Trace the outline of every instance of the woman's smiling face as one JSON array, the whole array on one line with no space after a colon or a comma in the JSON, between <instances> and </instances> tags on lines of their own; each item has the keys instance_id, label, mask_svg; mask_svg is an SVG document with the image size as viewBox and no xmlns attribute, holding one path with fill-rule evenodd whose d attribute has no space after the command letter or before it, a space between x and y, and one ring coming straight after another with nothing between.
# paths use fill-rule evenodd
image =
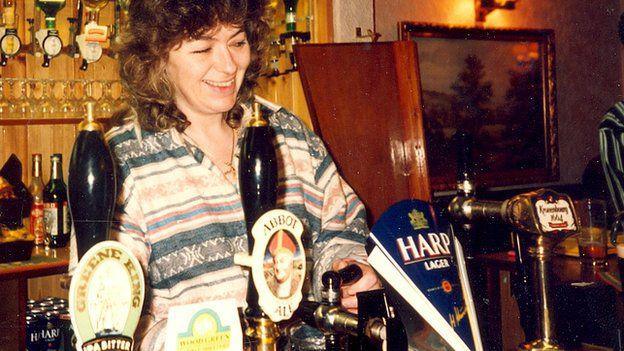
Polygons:
<instances>
[{"instance_id":1,"label":"woman's smiling face","mask_svg":"<svg viewBox=\"0 0 624 351\"><path fill-rule=\"evenodd\" d=\"M165 66L167 77L174 87L174 98L177 108L191 120L195 117L202 117L210 115L221 115L234 107L237 95L244 79L245 73L251 58L250 48L244 29L228 25L223 25L207 32L197 39L187 39L170 51Z\"/></svg>"}]
</instances>

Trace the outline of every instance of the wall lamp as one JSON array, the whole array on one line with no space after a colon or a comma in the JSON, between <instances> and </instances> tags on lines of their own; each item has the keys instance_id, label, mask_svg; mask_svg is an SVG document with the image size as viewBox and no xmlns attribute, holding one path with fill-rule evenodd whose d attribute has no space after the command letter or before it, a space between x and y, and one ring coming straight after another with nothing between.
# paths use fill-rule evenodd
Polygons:
<instances>
[{"instance_id":1,"label":"wall lamp","mask_svg":"<svg viewBox=\"0 0 624 351\"><path fill-rule=\"evenodd\" d=\"M485 22L487 15L491 12L497 9L509 9L507 10L515 9L516 2L520 0L475 0L475 10L476 22L481 23Z\"/></svg>"}]
</instances>

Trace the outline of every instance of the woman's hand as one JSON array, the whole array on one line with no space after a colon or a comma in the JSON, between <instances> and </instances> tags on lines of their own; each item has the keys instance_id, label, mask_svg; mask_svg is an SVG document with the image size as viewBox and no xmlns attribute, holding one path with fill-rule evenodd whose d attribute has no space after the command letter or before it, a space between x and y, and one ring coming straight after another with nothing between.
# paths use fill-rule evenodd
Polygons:
<instances>
[{"instance_id":1,"label":"woman's hand","mask_svg":"<svg viewBox=\"0 0 624 351\"><path fill-rule=\"evenodd\" d=\"M350 285L341 287L341 306L349 311L349 312L357 314L358 310L356 293L364 291L373 290L381 288L381 284L374 270L369 265L361 263L352 258L345 258L334 261L332 265L333 270L336 271L345 267L351 264L357 264L362 270L363 276L357 281Z\"/></svg>"}]
</instances>

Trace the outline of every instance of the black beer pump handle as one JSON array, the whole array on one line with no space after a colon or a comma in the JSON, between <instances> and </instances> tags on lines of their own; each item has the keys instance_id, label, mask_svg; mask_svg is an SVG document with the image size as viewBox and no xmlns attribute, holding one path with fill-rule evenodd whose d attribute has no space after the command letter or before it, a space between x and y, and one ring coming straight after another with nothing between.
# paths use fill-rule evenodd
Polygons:
<instances>
[{"instance_id":1,"label":"black beer pump handle","mask_svg":"<svg viewBox=\"0 0 624 351\"><path fill-rule=\"evenodd\" d=\"M251 256L255 242L251 230L259 217L268 211L275 208L277 199L277 162L273 139L273 132L271 127L262 116L261 106L254 102L254 111L252 117L248 122L241 143L239 166L239 186L242 204L246 220L248 249ZM259 305L259 295L252 277L248 278L247 301L248 307L245 313L247 317L258 318L266 316Z\"/></svg>"},{"instance_id":2,"label":"black beer pump handle","mask_svg":"<svg viewBox=\"0 0 624 351\"><path fill-rule=\"evenodd\" d=\"M333 290L338 290L340 286L344 286L352 284L359 280L363 275L362 269L358 265L354 264L351 264L337 271L329 271L324 273L322 277L322 281L323 285L326 289L330 288Z\"/></svg>"}]
</instances>

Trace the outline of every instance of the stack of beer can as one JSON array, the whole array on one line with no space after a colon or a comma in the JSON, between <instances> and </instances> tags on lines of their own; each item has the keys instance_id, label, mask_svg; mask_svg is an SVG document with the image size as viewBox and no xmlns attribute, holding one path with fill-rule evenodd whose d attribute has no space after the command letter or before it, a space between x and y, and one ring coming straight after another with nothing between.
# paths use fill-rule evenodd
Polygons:
<instances>
[{"instance_id":1,"label":"stack of beer can","mask_svg":"<svg viewBox=\"0 0 624 351\"><path fill-rule=\"evenodd\" d=\"M66 299L54 297L46 297L40 300L28 300L26 312L26 346L28 351L65 351L76 350L73 346L72 339L73 335L68 310L68 304Z\"/></svg>"}]
</instances>

